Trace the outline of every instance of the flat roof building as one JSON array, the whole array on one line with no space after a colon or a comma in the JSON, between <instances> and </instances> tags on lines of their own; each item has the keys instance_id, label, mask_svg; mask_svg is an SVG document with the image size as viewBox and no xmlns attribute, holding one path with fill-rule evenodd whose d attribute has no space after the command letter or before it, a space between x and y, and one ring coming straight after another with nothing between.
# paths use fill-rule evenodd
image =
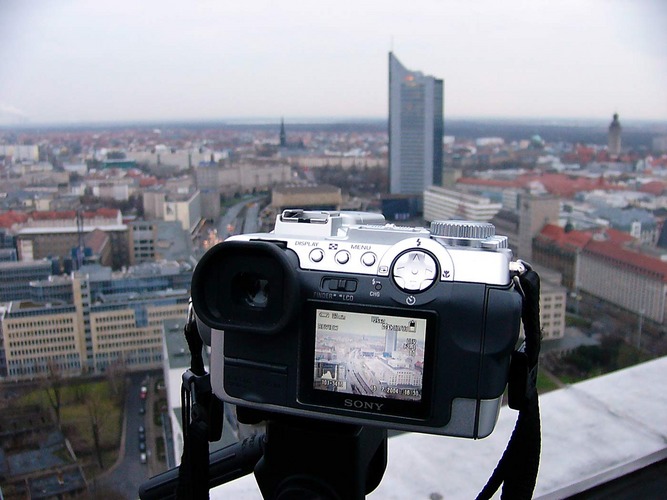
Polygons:
<instances>
[{"instance_id":1,"label":"flat roof building","mask_svg":"<svg viewBox=\"0 0 667 500\"><path fill-rule=\"evenodd\" d=\"M660 325L667 325L667 263L657 258L617 244L594 237L587 244L579 256L577 275L577 288L634 314L641 319L648 319Z\"/></svg>"},{"instance_id":2,"label":"flat roof building","mask_svg":"<svg viewBox=\"0 0 667 500\"><path fill-rule=\"evenodd\" d=\"M190 293L191 267L176 263L153 264L133 267L122 273L112 273L111 269L96 265L84 266L70 276L55 276L30 283L30 295L35 299L0 303L0 379L23 380L48 376L56 372L64 376L74 376L86 373L102 373L112 363L121 362L128 370L141 370L159 368L162 364L163 321L186 317Z\"/></svg>"},{"instance_id":3,"label":"flat roof building","mask_svg":"<svg viewBox=\"0 0 667 500\"><path fill-rule=\"evenodd\" d=\"M501 203L492 202L489 198L463 192L459 190L449 189L436 186L432 186L424 191L424 219L428 221L456 219L484 222L490 221L498 212L502 207Z\"/></svg>"},{"instance_id":4,"label":"flat roof building","mask_svg":"<svg viewBox=\"0 0 667 500\"><path fill-rule=\"evenodd\" d=\"M272 190L272 196L271 205L280 213L283 209L300 208L311 210L340 210L342 202L342 193L339 187L328 185L319 185L315 186L283 186L277 187Z\"/></svg>"},{"instance_id":5,"label":"flat roof building","mask_svg":"<svg viewBox=\"0 0 667 500\"><path fill-rule=\"evenodd\" d=\"M30 298L30 282L38 280L47 279L52 273L52 262L47 259L35 260L37 261L23 262L10 261L8 262L0 262L0 302L5 302L13 300L21 300Z\"/></svg>"}]
</instances>

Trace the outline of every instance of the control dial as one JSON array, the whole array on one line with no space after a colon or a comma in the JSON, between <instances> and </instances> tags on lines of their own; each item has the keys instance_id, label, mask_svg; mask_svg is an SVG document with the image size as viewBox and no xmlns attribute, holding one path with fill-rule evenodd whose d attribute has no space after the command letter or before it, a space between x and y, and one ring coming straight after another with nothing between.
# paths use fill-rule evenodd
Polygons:
<instances>
[{"instance_id":1,"label":"control dial","mask_svg":"<svg viewBox=\"0 0 667 500\"><path fill-rule=\"evenodd\" d=\"M424 291L432 285L437 275L437 264L431 255L425 252L418 250L412 250L404 253L399 256L394 263L392 272L394 280L399 288L406 291L413 292Z\"/></svg>"},{"instance_id":2,"label":"control dial","mask_svg":"<svg viewBox=\"0 0 667 500\"><path fill-rule=\"evenodd\" d=\"M490 223L469 221L452 220L450 221L433 221L430 227L430 231L433 237L449 245L476 247L482 247L482 241L495 236L495 229L494 225Z\"/></svg>"}]
</instances>

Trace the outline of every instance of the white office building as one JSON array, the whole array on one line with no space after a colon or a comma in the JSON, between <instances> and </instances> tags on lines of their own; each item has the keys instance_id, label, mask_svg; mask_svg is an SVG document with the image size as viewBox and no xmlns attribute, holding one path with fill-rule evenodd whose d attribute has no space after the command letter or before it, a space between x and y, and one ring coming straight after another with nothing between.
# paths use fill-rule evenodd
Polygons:
<instances>
[{"instance_id":1,"label":"white office building","mask_svg":"<svg viewBox=\"0 0 667 500\"><path fill-rule=\"evenodd\" d=\"M496 202L492 202L490 198L435 186L431 186L424 193L424 217L427 221L440 220L459 219L484 222L490 221L498 212L502 207L502 203Z\"/></svg>"}]
</instances>

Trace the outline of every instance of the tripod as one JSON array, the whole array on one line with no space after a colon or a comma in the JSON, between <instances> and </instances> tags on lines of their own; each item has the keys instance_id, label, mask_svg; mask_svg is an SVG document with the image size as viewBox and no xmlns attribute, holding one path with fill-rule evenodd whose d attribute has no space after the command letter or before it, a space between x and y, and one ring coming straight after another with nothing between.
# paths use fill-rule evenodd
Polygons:
<instances>
[{"instance_id":1,"label":"tripod","mask_svg":"<svg viewBox=\"0 0 667 500\"><path fill-rule=\"evenodd\" d=\"M341 424L269 413L266 423L266 433L254 436L209 455L209 489L254 472L257 483L265 499L287 500L306 499L339 500L362 499L379 485L383 477L387 462L387 431L380 428ZM178 468L174 468L152 478L141 486L139 493L141 500L175 498L179 478Z\"/></svg>"}]
</instances>

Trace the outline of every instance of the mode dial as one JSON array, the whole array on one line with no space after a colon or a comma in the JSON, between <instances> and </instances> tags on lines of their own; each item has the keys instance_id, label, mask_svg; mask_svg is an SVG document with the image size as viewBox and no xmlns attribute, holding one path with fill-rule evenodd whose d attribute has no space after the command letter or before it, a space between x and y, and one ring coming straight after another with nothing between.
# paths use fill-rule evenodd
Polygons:
<instances>
[{"instance_id":1,"label":"mode dial","mask_svg":"<svg viewBox=\"0 0 667 500\"><path fill-rule=\"evenodd\" d=\"M447 221L432 221L430 228L430 232L434 238L445 244L455 246L480 247L486 246L484 241L494 240L495 228L493 224L484 222L467 221L457 220L451 220Z\"/></svg>"},{"instance_id":2,"label":"mode dial","mask_svg":"<svg viewBox=\"0 0 667 500\"><path fill-rule=\"evenodd\" d=\"M432 235L451 238L472 239L485 239L495 235L495 227L491 223L468 221L451 220L449 221L435 221L431 222L430 231Z\"/></svg>"}]
</instances>

